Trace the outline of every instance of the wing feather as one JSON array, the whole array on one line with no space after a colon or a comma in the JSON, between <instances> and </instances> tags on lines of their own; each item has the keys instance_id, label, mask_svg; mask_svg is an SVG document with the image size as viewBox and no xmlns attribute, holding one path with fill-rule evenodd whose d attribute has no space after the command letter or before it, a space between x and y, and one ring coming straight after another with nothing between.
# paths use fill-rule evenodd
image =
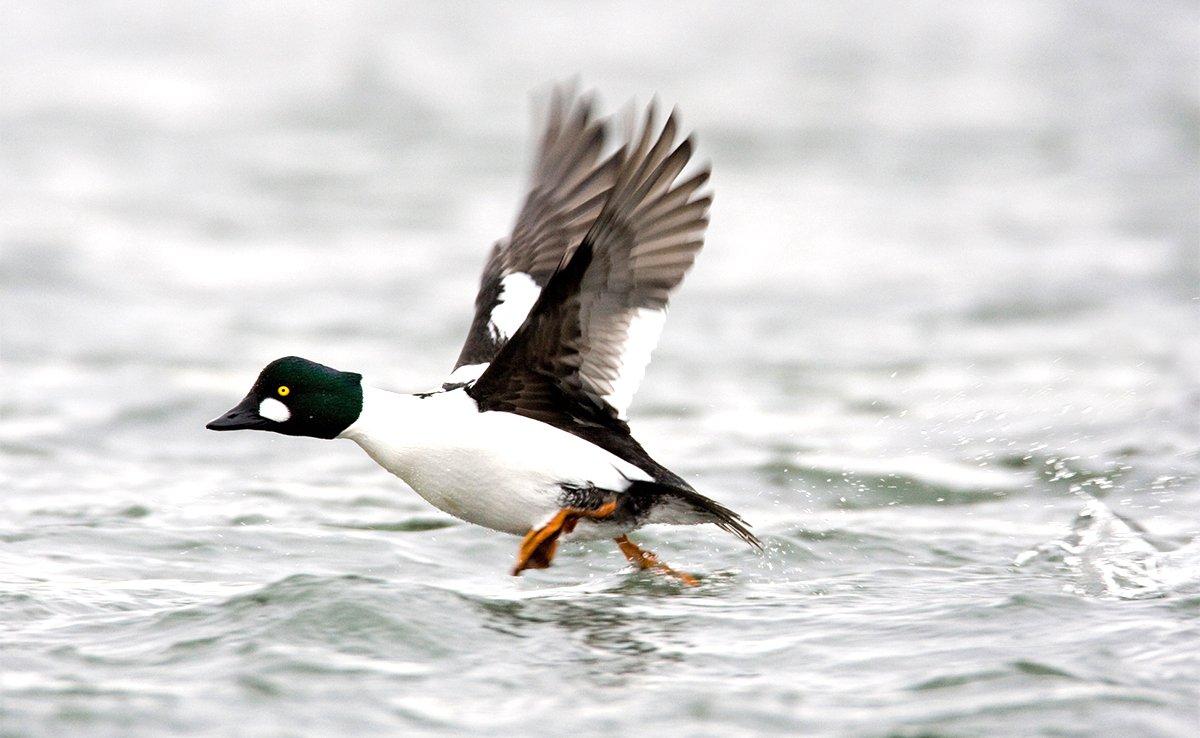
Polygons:
<instances>
[{"instance_id":1,"label":"wing feather","mask_svg":"<svg viewBox=\"0 0 1200 738\"><path fill-rule=\"evenodd\" d=\"M653 103L646 112L643 126L620 153L616 181L579 246L548 282L526 321L470 390L482 406L491 405L566 427L584 420L620 430L630 401L641 380L662 327L669 296L680 283L702 246L711 196L699 192L708 179L707 168L687 178L680 179L694 152L690 138L676 144L680 127L674 110L660 129L654 126L655 111Z\"/></svg>"},{"instance_id":2,"label":"wing feather","mask_svg":"<svg viewBox=\"0 0 1200 738\"><path fill-rule=\"evenodd\" d=\"M450 381L474 378L513 334L540 292L561 262L565 253L582 239L598 215L614 183L619 159L613 156L600 160L607 138L607 122L596 118L591 97L577 95L573 89L561 86L552 91L526 197L509 237L494 244L485 264L475 302L475 314ZM528 279L511 280L512 275L525 275Z\"/></svg>"},{"instance_id":3,"label":"wing feather","mask_svg":"<svg viewBox=\"0 0 1200 738\"><path fill-rule=\"evenodd\" d=\"M711 196L699 194L709 175L707 166L692 176L677 182L693 154L690 138L675 146L679 126L674 111L655 137L653 102L647 111L640 135L629 134L627 145L613 157L615 182L603 195L601 208L581 235L577 247L565 249L524 322L467 391L481 410L509 412L542 421L593 443L649 473L663 493L707 515L711 521L761 550L761 544L738 514L696 492L687 482L654 460L631 435L623 414L643 375L663 325L670 293L679 285L702 246Z\"/></svg>"}]
</instances>

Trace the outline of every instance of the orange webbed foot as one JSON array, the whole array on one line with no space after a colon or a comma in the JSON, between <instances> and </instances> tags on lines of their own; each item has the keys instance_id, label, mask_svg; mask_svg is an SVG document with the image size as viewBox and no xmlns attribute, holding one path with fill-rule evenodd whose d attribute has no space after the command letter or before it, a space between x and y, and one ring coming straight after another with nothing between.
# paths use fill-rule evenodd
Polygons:
<instances>
[{"instance_id":1,"label":"orange webbed foot","mask_svg":"<svg viewBox=\"0 0 1200 738\"><path fill-rule=\"evenodd\" d=\"M699 580L694 576L673 569L663 562L653 553L642 549L623 535L614 539L621 551L632 564L641 570L652 570L667 576L673 577L686 586L699 586Z\"/></svg>"},{"instance_id":2,"label":"orange webbed foot","mask_svg":"<svg viewBox=\"0 0 1200 738\"><path fill-rule=\"evenodd\" d=\"M617 505L616 501L610 501L593 510L574 508L563 508L554 515L549 522L539 528L532 529L524 536L519 549L516 563L511 573L515 577L527 569L543 569L549 567L555 554L560 536L572 532L581 519L603 519L609 517L616 511Z\"/></svg>"}]
</instances>

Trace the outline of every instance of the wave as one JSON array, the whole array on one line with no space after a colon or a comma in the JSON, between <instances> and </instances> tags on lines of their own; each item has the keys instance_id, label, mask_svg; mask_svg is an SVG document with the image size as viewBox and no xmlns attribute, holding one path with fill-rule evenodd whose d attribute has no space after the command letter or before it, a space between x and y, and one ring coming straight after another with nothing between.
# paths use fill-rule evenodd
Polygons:
<instances>
[{"instance_id":1,"label":"wave","mask_svg":"<svg viewBox=\"0 0 1200 738\"><path fill-rule=\"evenodd\" d=\"M1070 591L1078 594L1126 599L1142 599L1162 597L1174 593L1190 592L1200 587L1200 537L1179 546L1158 539L1138 523L1114 512L1100 500L1088 497L1074 519L1070 533L1061 538L1041 544L1018 555L1013 564L1022 567L1040 562L1059 566L1071 576Z\"/></svg>"}]
</instances>

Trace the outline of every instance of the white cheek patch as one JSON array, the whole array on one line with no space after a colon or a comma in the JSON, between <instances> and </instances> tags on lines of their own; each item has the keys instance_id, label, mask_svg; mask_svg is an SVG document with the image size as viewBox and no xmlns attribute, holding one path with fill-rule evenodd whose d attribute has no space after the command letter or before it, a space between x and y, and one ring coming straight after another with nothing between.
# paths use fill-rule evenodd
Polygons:
<instances>
[{"instance_id":1,"label":"white cheek patch","mask_svg":"<svg viewBox=\"0 0 1200 738\"><path fill-rule=\"evenodd\" d=\"M273 398L266 398L260 404L259 411L259 415L264 418L280 423L285 422L290 418L290 412L287 406L280 401Z\"/></svg>"}]
</instances>

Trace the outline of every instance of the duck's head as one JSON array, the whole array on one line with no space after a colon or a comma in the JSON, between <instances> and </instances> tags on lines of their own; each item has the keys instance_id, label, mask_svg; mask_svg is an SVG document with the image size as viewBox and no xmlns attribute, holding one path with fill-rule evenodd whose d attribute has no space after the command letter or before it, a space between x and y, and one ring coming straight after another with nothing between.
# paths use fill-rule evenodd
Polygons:
<instances>
[{"instance_id":1,"label":"duck's head","mask_svg":"<svg viewBox=\"0 0 1200 738\"><path fill-rule=\"evenodd\" d=\"M337 370L299 357L290 356L275 360L265 367L244 399L228 412L207 424L208 429L221 431L245 429L265 430L290 435L332 439L356 421L361 413L363 402L361 375Z\"/></svg>"}]
</instances>

